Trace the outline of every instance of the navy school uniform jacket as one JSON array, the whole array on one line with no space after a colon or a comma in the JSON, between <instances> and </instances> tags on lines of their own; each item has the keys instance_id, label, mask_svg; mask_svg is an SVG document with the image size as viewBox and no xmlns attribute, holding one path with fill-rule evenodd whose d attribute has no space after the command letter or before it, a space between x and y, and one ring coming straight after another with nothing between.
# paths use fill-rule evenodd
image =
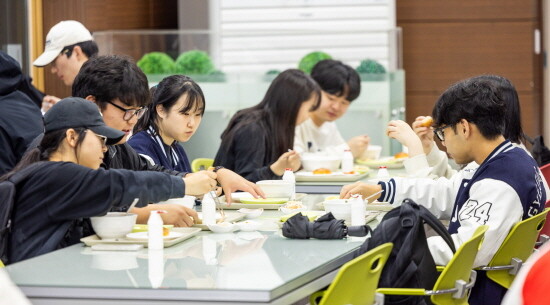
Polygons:
<instances>
[{"instance_id":1,"label":"navy school uniform jacket","mask_svg":"<svg viewBox=\"0 0 550 305\"><path fill-rule=\"evenodd\" d=\"M176 142L169 146L162 143L160 137L151 135L151 133L147 131L141 131L132 136L128 141L128 144L139 154L146 158L150 158L154 163L156 165L160 165L165 168L181 172L191 172L191 167L187 156L182 146Z\"/></svg>"},{"instance_id":2,"label":"navy school uniform jacket","mask_svg":"<svg viewBox=\"0 0 550 305\"><path fill-rule=\"evenodd\" d=\"M485 235L484 241L476 258L475 266L487 265L504 240L513 225L522 220L537 214L543 210L547 197L544 180L536 163L523 149L516 147L508 141L504 141L495 149L477 169L461 171L449 179L441 178L436 180L422 179L395 178L387 182L380 182L384 191L381 201L400 203L405 198L410 198L425 206L440 219L450 219L449 230L457 248L471 237L476 228L481 225L488 225L489 229ZM485 272L478 272L478 277L470 299L470 304L499 304L506 290L485 277ZM436 263L445 264L451 259L452 253L446 244L439 236L428 238L430 249Z\"/></svg>"},{"instance_id":3,"label":"navy school uniform jacket","mask_svg":"<svg viewBox=\"0 0 550 305\"><path fill-rule=\"evenodd\" d=\"M75 226L75 220L106 214L114 205L125 211L135 198L141 198L137 206L144 206L149 202L157 202L176 197L184 197L185 189L182 178L159 172L142 171L91 169L69 162L47 162L33 174L17 185L13 225L13 229L10 235L10 249L9 256L11 263L26 259L77 243L87 232L83 232L82 228Z\"/></svg>"}]
</instances>

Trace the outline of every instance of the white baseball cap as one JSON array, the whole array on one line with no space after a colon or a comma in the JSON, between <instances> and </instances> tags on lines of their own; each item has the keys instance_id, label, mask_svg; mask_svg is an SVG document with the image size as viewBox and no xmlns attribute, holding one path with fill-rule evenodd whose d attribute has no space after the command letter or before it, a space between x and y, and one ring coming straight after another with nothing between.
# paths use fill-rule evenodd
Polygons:
<instances>
[{"instance_id":1,"label":"white baseball cap","mask_svg":"<svg viewBox=\"0 0 550 305\"><path fill-rule=\"evenodd\" d=\"M59 55L63 48L81 42L94 40L89 30L84 27L84 25L77 21L71 20L62 21L53 26L47 34L44 52L33 62L33 65L40 67L45 66L52 62Z\"/></svg>"}]
</instances>

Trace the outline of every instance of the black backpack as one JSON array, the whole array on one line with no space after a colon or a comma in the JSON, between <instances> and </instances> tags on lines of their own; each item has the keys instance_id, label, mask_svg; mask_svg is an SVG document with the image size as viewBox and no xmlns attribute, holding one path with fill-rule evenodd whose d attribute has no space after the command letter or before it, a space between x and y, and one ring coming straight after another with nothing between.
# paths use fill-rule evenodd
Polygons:
<instances>
[{"instance_id":1,"label":"black backpack","mask_svg":"<svg viewBox=\"0 0 550 305\"><path fill-rule=\"evenodd\" d=\"M446 242L454 253L456 251L451 236L441 222L428 210L409 199L405 199L401 205L386 214L371 235L356 252L356 257L382 244L389 242L393 243L393 249L384 267L380 278L378 287L391 288L419 288L432 289L438 277L435 263L428 246L424 226L424 222L434 229ZM429 297L409 296L385 296L385 304L431 304Z\"/></svg>"},{"instance_id":2,"label":"black backpack","mask_svg":"<svg viewBox=\"0 0 550 305\"><path fill-rule=\"evenodd\" d=\"M14 174L4 181L0 182L0 259L6 266L9 262L8 256L9 236L12 226L12 218L14 209L16 193L16 187L18 183L36 171L45 162L36 162L26 167L20 171Z\"/></svg>"}]
</instances>

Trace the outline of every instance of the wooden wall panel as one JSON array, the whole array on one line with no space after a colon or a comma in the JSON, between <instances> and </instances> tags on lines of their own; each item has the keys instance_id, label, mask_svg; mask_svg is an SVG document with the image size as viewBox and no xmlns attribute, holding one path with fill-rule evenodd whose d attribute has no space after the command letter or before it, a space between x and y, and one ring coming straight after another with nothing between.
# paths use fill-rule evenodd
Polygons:
<instances>
[{"instance_id":1,"label":"wooden wall panel","mask_svg":"<svg viewBox=\"0 0 550 305\"><path fill-rule=\"evenodd\" d=\"M515 85L519 93L522 110L522 122L525 132L530 135L536 135L542 133L542 61L541 56L534 53L534 29L540 29L539 0L470 0L456 1L416 0L414 1L396 1L397 25L403 28L403 61L406 74L406 94L407 122L411 122L419 115L429 114L436 100L442 92L452 84L462 79L481 74L497 74L509 78Z\"/></svg>"},{"instance_id":2,"label":"wooden wall panel","mask_svg":"<svg viewBox=\"0 0 550 305\"><path fill-rule=\"evenodd\" d=\"M472 23L443 23L439 24L425 23L408 23L403 31L403 42L405 50L403 58L405 71L409 74L414 71L414 76L407 79L408 91L424 91L435 90L439 92L458 80L481 74L499 74L510 78L518 90L533 90L534 61L533 52L533 26L530 22L483 23L476 22Z\"/></svg>"},{"instance_id":3,"label":"wooden wall panel","mask_svg":"<svg viewBox=\"0 0 550 305\"><path fill-rule=\"evenodd\" d=\"M452 1L430 0L420 0L406 1L396 0L397 14L398 21L439 20L460 20L464 21L471 20L486 20L493 19L497 20L514 19L537 18L537 0L468 0Z\"/></svg>"},{"instance_id":4,"label":"wooden wall panel","mask_svg":"<svg viewBox=\"0 0 550 305\"><path fill-rule=\"evenodd\" d=\"M63 20L76 20L81 22L91 31L117 30L132 29L177 29L177 0L165 0L161 1L149 0L119 0L115 1L105 0L49 0L43 2L43 21L44 37L52 26ZM50 73L50 66L45 66L45 93L61 97L69 96L71 91L70 88L66 87L59 79ZM128 44L139 43L139 42L132 41ZM127 50L132 50L131 45ZM133 55L130 51L127 55Z\"/></svg>"}]
</instances>

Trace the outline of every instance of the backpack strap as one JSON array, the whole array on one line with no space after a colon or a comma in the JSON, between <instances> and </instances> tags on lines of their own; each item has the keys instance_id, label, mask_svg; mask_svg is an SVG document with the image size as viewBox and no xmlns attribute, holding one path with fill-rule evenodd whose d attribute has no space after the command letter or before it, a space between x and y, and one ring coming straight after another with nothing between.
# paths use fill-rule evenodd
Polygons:
<instances>
[{"instance_id":1,"label":"backpack strap","mask_svg":"<svg viewBox=\"0 0 550 305\"><path fill-rule=\"evenodd\" d=\"M46 162L44 161L40 161L31 164L19 171L15 173L7 179L16 185L23 180L33 173Z\"/></svg>"},{"instance_id":2,"label":"backpack strap","mask_svg":"<svg viewBox=\"0 0 550 305\"><path fill-rule=\"evenodd\" d=\"M454 243L451 236L448 231L443 225L440 220L433 215L427 208L421 205L416 204L415 202L410 199L405 199L403 203L408 202L406 203L411 203L418 207L420 216L438 235L442 237L442 238L448 245L454 254L456 251L456 247L455 249Z\"/></svg>"}]
</instances>

